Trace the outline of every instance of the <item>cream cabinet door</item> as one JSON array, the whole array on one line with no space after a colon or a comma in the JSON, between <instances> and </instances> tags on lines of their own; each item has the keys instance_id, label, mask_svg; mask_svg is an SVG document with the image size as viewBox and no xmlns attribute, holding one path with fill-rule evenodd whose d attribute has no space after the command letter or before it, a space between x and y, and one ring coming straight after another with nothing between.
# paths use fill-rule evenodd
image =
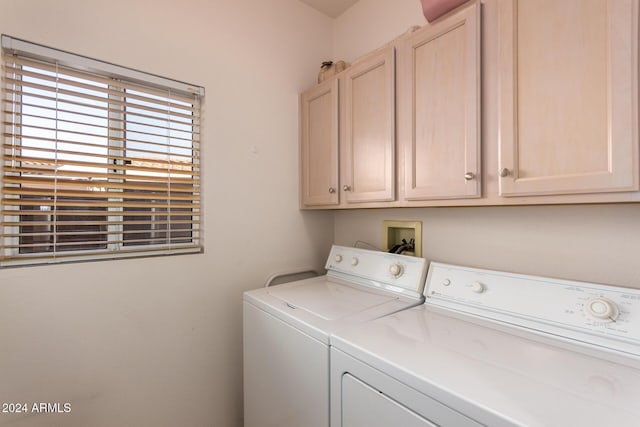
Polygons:
<instances>
[{"instance_id":1,"label":"cream cabinet door","mask_svg":"<svg viewBox=\"0 0 640 427\"><path fill-rule=\"evenodd\" d=\"M333 79L304 92L301 96L300 165L301 187L301 205L306 206L327 206L339 204L338 179L338 146L339 142L338 123L339 116L338 103L339 99L337 79Z\"/></svg>"},{"instance_id":2,"label":"cream cabinet door","mask_svg":"<svg viewBox=\"0 0 640 427\"><path fill-rule=\"evenodd\" d=\"M341 77L344 89L341 106L343 106L341 126L341 190L347 203L390 201L395 199L395 84L394 47L389 47L374 53L348 68Z\"/></svg>"},{"instance_id":3,"label":"cream cabinet door","mask_svg":"<svg viewBox=\"0 0 640 427\"><path fill-rule=\"evenodd\" d=\"M499 31L500 66L499 77L499 153L500 195L507 196L585 193L638 190L638 0L504 0L500 2Z\"/></svg>"},{"instance_id":4,"label":"cream cabinet door","mask_svg":"<svg viewBox=\"0 0 640 427\"><path fill-rule=\"evenodd\" d=\"M398 53L399 140L403 156L403 199L408 200L420 200L477 197L481 196L480 129L480 3L476 3L433 25L426 26L403 41Z\"/></svg>"}]
</instances>

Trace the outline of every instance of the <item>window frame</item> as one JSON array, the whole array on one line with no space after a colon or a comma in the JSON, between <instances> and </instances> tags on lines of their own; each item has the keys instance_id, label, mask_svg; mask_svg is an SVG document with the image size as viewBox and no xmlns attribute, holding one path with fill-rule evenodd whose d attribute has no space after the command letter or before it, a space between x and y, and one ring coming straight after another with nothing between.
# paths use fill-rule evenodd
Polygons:
<instances>
[{"instance_id":1,"label":"window frame","mask_svg":"<svg viewBox=\"0 0 640 427\"><path fill-rule=\"evenodd\" d=\"M106 101L108 105L106 117L107 127L106 145L107 155L99 157L106 159L113 158L113 164L121 167L110 169L111 163L105 163L105 171L115 172L116 177L109 177L102 183L109 193L122 192L124 197L116 198L109 196L105 207L105 219L101 224L106 226L105 239L105 249L58 250L56 239L58 211L53 200L63 196L55 195L51 200L54 207L49 215L51 219L52 253L46 250L30 253L21 253L22 226L26 223L20 214L10 215L5 201L5 160L0 161L0 177L3 185L0 192L0 267L109 259L153 256L203 252L201 188L200 138L194 135L200 135L200 121L201 103L205 92L203 87L170 79L14 38L3 34L2 41L3 69L6 55L16 56L102 77L114 82L124 82L144 88L168 92L168 117L172 117L170 94L189 95L193 100L193 119L190 126L190 147L185 149L193 154L189 163L193 184L185 193L193 195L191 206L189 211L171 211L172 189L171 185L172 167L171 143L167 143L167 178L160 183L167 185L158 189L160 196L165 192L167 207L157 215L165 217L167 223L164 232L169 241L173 240L172 216L191 217L188 243L159 243L147 238L144 243L127 245L125 237L125 220L127 204L125 200L127 169L125 165L126 160L127 142L127 90L126 85L108 84ZM4 81L8 71L3 70L2 101L4 107L8 102L7 85ZM22 94L12 94L21 99L10 101L22 108ZM22 204L12 204L16 211L23 212ZM22 141L11 144L22 152ZM145 190L136 189L132 195L142 194ZM12 196L20 200L24 197L20 189L20 194ZM147 224L153 228L157 223L151 219ZM58 171L54 170L52 179L57 181ZM148 183L141 178L142 174L137 176L137 182ZM119 183L121 187L110 187L111 183ZM12 135L16 134L15 120L13 126ZM57 134L58 120L56 113L55 123ZM147 217L138 211L138 217ZM85 241L77 245L94 243ZM2 113L6 120L9 113ZM20 140L24 136L20 129ZM113 104L120 107L112 109ZM3 137L6 144L8 136ZM13 221L14 225L5 225ZM60 111L57 105L55 111ZM3 151L6 155L6 145ZM144 230L136 232L143 234Z\"/></svg>"}]
</instances>

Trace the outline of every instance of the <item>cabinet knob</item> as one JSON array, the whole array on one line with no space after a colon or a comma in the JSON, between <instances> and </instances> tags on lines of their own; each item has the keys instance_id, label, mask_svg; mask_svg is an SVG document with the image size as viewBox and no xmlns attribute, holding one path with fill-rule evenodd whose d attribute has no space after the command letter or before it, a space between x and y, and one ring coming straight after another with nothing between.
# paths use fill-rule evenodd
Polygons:
<instances>
[{"instance_id":1,"label":"cabinet knob","mask_svg":"<svg viewBox=\"0 0 640 427\"><path fill-rule=\"evenodd\" d=\"M347 185L344 185L343 187L343 191L351 191L351 186Z\"/></svg>"},{"instance_id":2,"label":"cabinet knob","mask_svg":"<svg viewBox=\"0 0 640 427\"><path fill-rule=\"evenodd\" d=\"M465 180L469 181L475 178L475 174L471 172L466 172L464 176Z\"/></svg>"},{"instance_id":3,"label":"cabinet knob","mask_svg":"<svg viewBox=\"0 0 640 427\"><path fill-rule=\"evenodd\" d=\"M331 187L329 187L328 192L331 194L335 193L335 188Z\"/></svg>"},{"instance_id":4,"label":"cabinet knob","mask_svg":"<svg viewBox=\"0 0 640 427\"><path fill-rule=\"evenodd\" d=\"M506 177L510 175L510 170L506 168L504 168L500 170L499 174L502 178Z\"/></svg>"}]
</instances>

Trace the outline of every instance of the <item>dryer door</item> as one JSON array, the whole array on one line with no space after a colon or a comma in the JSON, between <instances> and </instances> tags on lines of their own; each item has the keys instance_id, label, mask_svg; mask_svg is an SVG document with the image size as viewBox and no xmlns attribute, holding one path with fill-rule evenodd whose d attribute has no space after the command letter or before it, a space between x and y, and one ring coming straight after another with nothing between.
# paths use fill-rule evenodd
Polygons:
<instances>
[{"instance_id":1,"label":"dryer door","mask_svg":"<svg viewBox=\"0 0 640 427\"><path fill-rule=\"evenodd\" d=\"M330 426L335 427L431 427L436 426L481 427L481 424L441 403L433 397L427 395L376 368L373 367L333 346L330 350L331 379L330 406L331 419ZM502 426L513 425L502 423Z\"/></svg>"},{"instance_id":2,"label":"dryer door","mask_svg":"<svg viewBox=\"0 0 640 427\"><path fill-rule=\"evenodd\" d=\"M342 378L342 396L343 402L342 427L387 427L392 426L415 427L436 427L436 425L373 388L349 374L345 374Z\"/></svg>"}]
</instances>

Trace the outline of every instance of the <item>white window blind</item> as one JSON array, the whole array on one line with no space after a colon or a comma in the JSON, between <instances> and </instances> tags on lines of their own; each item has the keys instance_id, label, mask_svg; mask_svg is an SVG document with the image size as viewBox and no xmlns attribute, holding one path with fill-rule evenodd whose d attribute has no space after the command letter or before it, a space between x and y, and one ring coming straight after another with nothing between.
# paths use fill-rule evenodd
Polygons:
<instances>
[{"instance_id":1,"label":"white window blind","mask_svg":"<svg viewBox=\"0 0 640 427\"><path fill-rule=\"evenodd\" d=\"M201 88L181 83L151 75L147 84L143 73L18 40L21 49L11 49L16 40L3 36L3 139L0 258L0 265L28 264L201 251L200 158L200 106Z\"/></svg>"}]
</instances>

